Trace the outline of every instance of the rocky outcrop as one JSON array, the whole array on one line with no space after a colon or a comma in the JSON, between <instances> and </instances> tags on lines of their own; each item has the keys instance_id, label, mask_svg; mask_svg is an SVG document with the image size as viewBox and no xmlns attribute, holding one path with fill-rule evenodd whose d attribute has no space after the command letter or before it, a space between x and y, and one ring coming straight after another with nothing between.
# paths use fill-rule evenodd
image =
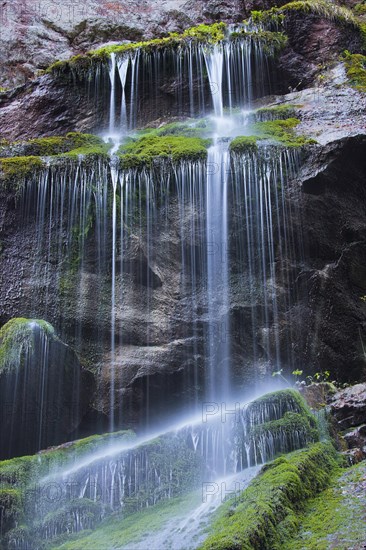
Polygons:
<instances>
[{"instance_id":1,"label":"rocky outcrop","mask_svg":"<svg viewBox=\"0 0 366 550\"><path fill-rule=\"evenodd\" d=\"M366 384L358 384L340 391L331 398L331 410L341 429L344 430L352 427L356 427L366 423Z\"/></svg>"},{"instance_id":2,"label":"rocky outcrop","mask_svg":"<svg viewBox=\"0 0 366 550\"><path fill-rule=\"evenodd\" d=\"M80 364L74 352L57 338L51 325L43 321L23 319L12 319L0 330L0 396L1 402L0 459L33 453L52 444L69 439L78 427L87 409L93 390L93 380L90 374L81 370Z\"/></svg>"},{"instance_id":3,"label":"rocky outcrop","mask_svg":"<svg viewBox=\"0 0 366 550\"><path fill-rule=\"evenodd\" d=\"M218 21L237 22L249 17L251 9L266 9L273 6L273 2L229 0L225 2L214 0L207 2L184 2L180 0L162 3L129 1L122 3L88 0L80 10L55 6L51 8L49 2L39 2L37 10L33 10L19 1L6 5L3 15L5 33L3 37L7 45L3 49L3 86L19 84L17 89L0 93L0 130L3 138L12 140L49 135L55 135L68 131L101 131L107 128L105 112L100 106L105 100L99 86L73 78L67 81L48 76L37 77L37 69L44 69L57 59L66 60L74 54L82 54L109 41L134 41L165 35L172 31L182 31L191 25ZM288 37L287 47L280 53L275 72L279 78L277 83L273 82L273 93L284 93L293 89L303 89L323 80L325 71L335 64L344 50L359 51L362 47L362 39L359 29L331 17L324 17L316 13L305 13L295 10L287 10L283 30ZM164 85L155 90L158 109L151 109L151 97L141 97L139 103L139 125L145 125L155 120L166 120L176 114L176 103L174 99L175 80L166 75ZM190 116L188 104L182 111L182 115ZM37 50L37 55L31 55L32 50ZM42 48L38 47L42 39Z\"/></svg>"},{"instance_id":4,"label":"rocky outcrop","mask_svg":"<svg viewBox=\"0 0 366 550\"><path fill-rule=\"evenodd\" d=\"M305 267L299 275L298 284L303 284L308 292L308 297L294 313L295 318L300 315L304 335L302 351L305 364L313 365L313 372L330 370L332 378L356 380L365 376L365 360L363 346L366 336L364 292L363 261L366 254L366 220L362 205L365 198L363 181L366 170L366 137L362 135L337 141L315 151L314 156L306 162L307 175L302 177L301 226L305 248Z\"/></svg>"},{"instance_id":5,"label":"rocky outcrop","mask_svg":"<svg viewBox=\"0 0 366 550\"><path fill-rule=\"evenodd\" d=\"M104 0L87 0L82 3L68 2L63 5L53 1L40 0L35 3L20 0L9 2L3 2L0 7L0 19L2 31L0 41L0 87L10 88L23 84L30 78L34 77L38 70L45 68L57 59L64 60L73 55L83 53L108 41L133 41L160 36L169 32L181 31L188 27L201 22L212 22L217 20L238 21L249 15L249 10L253 7L269 7L273 2L257 2L237 0L228 0L224 2L216 0L204 1L169 0L161 2L155 2L151 0L130 0L111 2Z\"/></svg>"},{"instance_id":6,"label":"rocky outcrop","mask_svg":"<svg viewBox=\"0 0 366 550\"><path fill-rule=\"evenodd\" d=\"M366 384L357 384L340 391L333 396L330 401L330 408L331 414L335 421L335 426L337 430L341 432L348 448L345 454L352 463L358 462L366 458Z\"/></svg>"}]
</instances>

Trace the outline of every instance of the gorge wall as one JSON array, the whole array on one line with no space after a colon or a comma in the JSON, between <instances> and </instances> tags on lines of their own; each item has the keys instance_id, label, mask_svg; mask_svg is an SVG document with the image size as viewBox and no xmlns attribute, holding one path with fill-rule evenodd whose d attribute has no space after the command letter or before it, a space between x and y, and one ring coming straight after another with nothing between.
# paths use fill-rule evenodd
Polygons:
<instances>
[{"instance_id":1,"label":"gorge wall","mask_svg":"<svg viewBox=\"0 0 366 550\"><path fill-rule=\"evenodd\" d=\"M252 103L252 107L294 105L300 122L298 130L319 143L304 149L301 159L290 159L302 169L293 171L288 168L282 182L285 217L272 220L274 257L272 267L276 276L276 316L271 308L269 319L260 318L264 305L263 295L253 292L249 301L246 287L240 277L241 257L234 245L227 251L232 269L229 275L230 305L224 315L216 315L216 337L225 339L227 326L235 327L230 334L230 351L236 388L240 390L261 381L280 367L289 372L299 368L307 374L328 370L342 382L365 379L364 344L366 327L365 280L366 240L365 179L365 94L351 87L340 58L345 49L355 53L363 50L360 30L331 15L288 10L284 28L288 43L278 52L271 76L280 76ZM191 261L200 255L199 232L193 239L188 224L200 218L200 208L183 216L176 194L170 203L159 202L157 220L167 219L165 226L146 234L133 233L123 269L123 306L116 310L117 319L125 319L124 341L117 341L114 360L119 374L111 387L110 363L112 266L109 259L99 268L95 252L95 239L85 219L75 242L83 241L82 259L77 273L62 271L66 262L61 252L67 244L67 235L60 233L61 250L53 248L51 239L41 243L48 255L35 256L39 241L37 223L26 200L18 195L16 186L0 185L0 297L0 324L17 317L45 319L53 325L64 341L75 348L85 369L92 371L98 388L85 421L85 431L97 414L102 431L110 414L111 398L129 407L128 423L137 425L150 407L158 415L193 400L196 389L203 383L195 370L203 357L208 324L202 312L193 323L186 288L191 271L183 272L183 259ZM86 2L71 13L72 5L44 12L52 4L42 1L36 14L25 1L3 9L6 33L13 37L3 51L2 83L7 90L0 92L0 127L2 139L11 141L53 136L75 131L96 132L108 125L109 87L105 93L93 94L84 75L74 82L69 74L36 73L55 61L88 51L110 41L139 40L184 30L192 24L220 21L236 23L248 17L252 9L272 8L273 2L177 2L130 2ZM158 86L154 103L143 94L139 110L145 126L159 127L163 122L177 121L172 117L176 84L174 77ZM105 251L112 251L113 230L109 224L105 234ZM190 114L188 90L184 90L181 118ZM282 249L278 237L287 231L291 246ZM240 225L233 223L230 242L239 240ZM227 217L236 220L237 204L233 199ZM91 178L91 169L86 165L85 178ZM112 205L106 201L107 212L110 217ZM97 170L108 171L102 161ZM210 105L209 93L203 100ZM71 167L70 178L77 178ZM50 232L56 222L50 220ZM149 301L153 309L144 308Z\"/></svg>"}]
</instances>

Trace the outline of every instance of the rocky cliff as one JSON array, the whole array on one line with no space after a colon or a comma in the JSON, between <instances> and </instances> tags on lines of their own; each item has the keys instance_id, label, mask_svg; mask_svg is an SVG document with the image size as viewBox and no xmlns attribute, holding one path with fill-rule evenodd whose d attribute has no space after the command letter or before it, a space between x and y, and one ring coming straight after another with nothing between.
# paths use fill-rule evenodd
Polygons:
<instances>
[{"instance_id":1,"label":"rocky cliff","mask_svg":"<svg viewBox=\"0 0 366 550\"><path fill-rule=\"evenodd\" d=\"M296 367L311 373L326 370L342 381L365 380L366 295L366 221L364 179L366 171L365 100L364 68L355 78L353 70L363 51L363 20L350 11L319 9L312 2L298 3L279 11L286 42L277 54L272 72L281 76L252 103L252 108L288 106L301 121L295 131L318 142L303 151L300 170L290 176L284 197L287 219L291 229L291 247L282 254L280 241L274 242L279 313L275 320L258 322L254 334L252 318L263 306L263 297L258 293L255 303L249 303L240 273L240 254L231 248L230 309L216 320L220 338L227 324L234 328L231 335L231 357L238 387L247 386L256 376L250 366L256 361L258 377L265 376L277 367L273 355L290 371ZM1 324L17 316L44 318L58 328L64 340L76 347L84 366L95 374L99 390L94 406L99 412L109 414L112 393L114 402L128 404L133 423L148 405L160 413L193 399L194 388L202 383L197 367L205 353L206 320L202 308L193 324L188 292L181 290L190 282L184 278L182 258L198 258L200 242L193 240L188 225L200 217L199 209L183 219L177 198L170 201L168 214L162 206L158 214L169 222L149 235L137 232L131 237L122 280L116 281L125 299L114 315L125 324L124 334L117 341L112 367L110 352L111 333L110 286L112 266L108 262L98 267L93 237L86 231L83 237L83 256L79 271L64 271L64 257L60 252L68 237L61 233L60 251L46 238L49 254L35 260L34 252L40 242L36 222L26 217L16 185L2 180L0 214L0 268ZM2 83L5 89L0 95L0 129L4 148L24 147L9 142L75 132L95 132L109 124L105 93L92 91L88 77L67 67L63 73L52 70L37 74L56 60L62 60L112 42L139 41L182 31L194 24L221 21L236 23L248 17L252 9L270 9L273 2L180 2L87 2L62 6L47 2L38 2L36 11L26 2L3 3L1 14L4 22ZM175 120L173 92L178 86L173 78L160 84L153 103L146 94L141 100L138 126L156 126ZM273 12L255 16L275 33ZM180 120L189 115L189 93L184 88ZM109 226L105 235L106 250L112 250L112 232ZM274 234L282 234L281 220L273 224ZM118 370L111 388L111 368ZM198 310L203 300L198 291ZM231 216L237 210L233 201Z\"/></svg>"}]
</instances>

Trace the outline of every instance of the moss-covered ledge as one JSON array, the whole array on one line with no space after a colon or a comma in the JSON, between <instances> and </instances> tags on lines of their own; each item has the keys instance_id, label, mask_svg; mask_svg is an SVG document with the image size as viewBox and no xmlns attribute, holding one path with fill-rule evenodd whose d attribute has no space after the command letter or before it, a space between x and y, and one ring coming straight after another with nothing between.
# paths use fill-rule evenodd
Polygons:
<instances>
[{"instance_id":1,"label":"moss-covered ledge","mask_svg":"<svg viewBox=\"0 0 366 550\"><path fill-rule=\"evenodd\" d=\"M276 31L252 28L246 26L231 33L227 23L219 22L209 25L203 24L186 29L183 33L171 33L167 36L146 41L107 45L87 53L74 56L64 61L57 61L48 67L43 73L52 75L56 77L72 73L81 77L89 72L94 67L108 64L112 53L119 57L133 56L137 51L147 53L162 50L175 50L194 45L203 44L210 46L226 40L230 41L243 40L251 40L262 44L267 55L274 55L287 44L287 35L282 31Z\"/></svg>"},{"instance_id":2,"label":"moss-covered ledge","mask_svg":"<svg viewBox=\"0 0 366 550\"><path fill-rule=\"evenodd\" d=\"M83 72L88 71L93 65L104 64L108 62L111 54L114 53L119 56L130 55L139 50L145 52L149 52L167 48L174 49L189 43L197 43L214 44L224 39L227 34L228 28L226 23L220 22L210 25L202 24L195 27L191 27L187 29L182 33L171 33L167 36L146 41L117 44L108 45L88 52L84 55L78 55L64 61L57 61L48 67L44 72L48 74L59 75L70 71Z\"/></svg>"},{"instance_id":3,"label":"moss-covered ledge","mask_svg":"<svg viewBox=\"0 0 366 550\"><path fill-rule=\"evenodd\" d=\"M351 10L344 6L341 6L329 0L296 0L285 4L280 7L274 7L268 10L258 11L252 11L251 16L247 23L259 25L270 30L277 30L283 26L286 22L286 18L294 12L306 15L314 15L330 21L334 21L336 24L348 26L362 32L362 27L360 21Z\"/></svg>"},{"instance_id":4,"label":"moss-covered ledge","mask_svg":"<svg viewBox=\"0 0 366 550\"><path fill-rule=\"evenodd\" d=\"M201 548L205 550L261 550L265 548L277 549L282 548L283 543L297 531L299 525L298 514L303 508L306 501L327 487L330 481L332 473L337 467L337 455L331 443L318 443L305 450L295 452L277 459L273 462L263 467L258 477L254 479L250 486L237 497L229 500L219 509L218 516L211 529L211 533Z\"/></svg>"},{"instance_id":5,"label":"moss-covered ledge","mask_svg":"<svg viewBox=\"0 0 366 550\"><path fill-rule=\"evenodd\" d=\"M245 136L239 136L232 140L230 144L230 151L235 154L241 154L255 151L259 144L267 142L271 142L287 148L299 148L308 145L312 145L317 143L315 139L302 135L296 134L295 130L301 120L292 117L282 119L268 120L254 123L248 126L248 134L252 134Z\"/></svg>"},{"instance_id":6,"label":"moss-covered ledge","mask_svg":"<svg viewBox=\"0 0 366 550\"><path fill-rule=\"evenodd\" d=\"M9 143L4 141L0 146L0 184L9 190L20 192L25 181L31 177L36 178L42 170L52 165L65 165L76 161L88 164L98 159L108 161L112 143L106 143L101 137L91 134L86 134L75 132L70 132L63 136L53 136Z\"/></svg>"},{"instance_id":7,"label":"moss-covered ledge","mask_svg":"<svg viewBox=\"0 0 366 550\"><path fill-rule=\"evenodd\" d=\"M366 93L366 56L359 54L351 54L347 49L343 55L342 60L344 63L348 80L352 87L361 92Z\"/></svg>"},{"instance_id":8,"label":"moss-covered ledge","mask_svg":"<svg viewBox=\"0 0 366 550\"><path fill-rule=\"evenodd\" d=\"M188 137L180 135L147 135L134 140L130 140L119 148L118 155L120 159L121 168L125 169L149 167L157 160L166 160L175 163L183 161L204 161L207 157L207 149L211 142L210 140L197 137Z\"/></svg>"}]
</instances>

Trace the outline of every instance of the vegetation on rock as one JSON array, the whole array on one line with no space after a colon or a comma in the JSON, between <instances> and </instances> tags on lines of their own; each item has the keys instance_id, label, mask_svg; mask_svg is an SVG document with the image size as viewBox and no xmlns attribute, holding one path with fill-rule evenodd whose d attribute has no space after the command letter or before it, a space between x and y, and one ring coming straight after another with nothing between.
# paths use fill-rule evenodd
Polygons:
<instances>
[{"instance_id":1,"label":"vegetation on rock","mask_svg":"<svg viewBox=\"0 0 366 550\"><path fill-rule=\"evenodd\" d=\"M294 148L301 147L305 145L317 144L316 140L307 137L303 135L297 135L294 130L301 120L292 117L281 120L268 120L250 125L249 131L254 133L249 136L240 136L234 139L230 145L230 150L235 153L242 153L248 151L253 151L258 142L265 141L272 141L284 146Z\"/></svg>"},{"instance_id":2,"label":"vegetation on rock","mask_svg":"<svg viewBox=\"0 0 366 550\"><path fill-rule=\"evenodd\" d=\"M262 25L269 28L277 27L281 26L286 20L286 15L293 11L300 12L304 14L312 14L342 24L350 25L355 28L359 28L360 23L350 9L346 8L328 0L296 0L278 7L274 7L269 10L257 11L251 12L251 21L256 24Z\"/></svg>"},{"instance_id":3,"label":"vegetation on rock","mask_svg":"<svg viewBox=\"0 0 366 550\"><path fill-rule=\"evenodd\" d=\"M219 550L239 548L243 550L259 550L263 548L280 548L285 541L297 531L299 524L298 514L303 508L306 501L327 487L333 471L337 468L336 455L335 451L331 444L318 443L305 450L295 452L277 459L273 462L263 467L261 473L240 496L227 501L219 510L218 517L213 526L212 533L202 546L203 550Z\"/></svg>"},{"instance_id":4,"label":"vegetation on rock","mask_svg":"<svg viewBox=\"0 0 366 550\"><path fill-rule=\"evenodd\" d=\"M282 546L283 550L300 550L307 548L317 550L328 550L333 543L338 548L357 548L364 542L366 534L366 528L364 520L364 512L366 501L366 496L363 486L366 480L366 463L362 462L345 471L338 468L333 470L330 487L314 498L310 499L306 504L298 519L300 526L299 530L294 537L284 541Z\"/></svg>"},{"instance_id":5,"label":"vegetation on rock","mask_svg":"<svg viewBox=\"0 0 366 550\"><path fill-rule=\"evenodd\" d=\"M356 89L362 92L366 92L366 56L359 54L352 54L348 51L345 51L344 54L343 59L345 66L348 79L351 85Z\"/></svg>"},{"instance_id":6,"label":"vegetation on rock","mask_svg":"<svg viewBox=\"0 0 366 550\"><path fill-rule=\"evenodd\" d=\"M6 323L0 330L0 373L20 365L22 354L32 349L34 337L34 332L36 328L55 339L54 329L50 324L43 320L36 320L21 318L15 318Z\"/></svg>"},{"instance_id":7,"label":"vegetation on rock","mask_svg":"<svg viewBox=\"0 0 366 550\"><path fill-rule=\"evenodd\" d=\"M165 136L147 136L127 143L121 146L118 152L121 162L122 168L138 168L151 165L155 159L165 159L174 162L179 162L185 160L196 161L205 160L207 157L207 148L210 142L201 138L170 135Z\"/></svg>"}]
</instances>

